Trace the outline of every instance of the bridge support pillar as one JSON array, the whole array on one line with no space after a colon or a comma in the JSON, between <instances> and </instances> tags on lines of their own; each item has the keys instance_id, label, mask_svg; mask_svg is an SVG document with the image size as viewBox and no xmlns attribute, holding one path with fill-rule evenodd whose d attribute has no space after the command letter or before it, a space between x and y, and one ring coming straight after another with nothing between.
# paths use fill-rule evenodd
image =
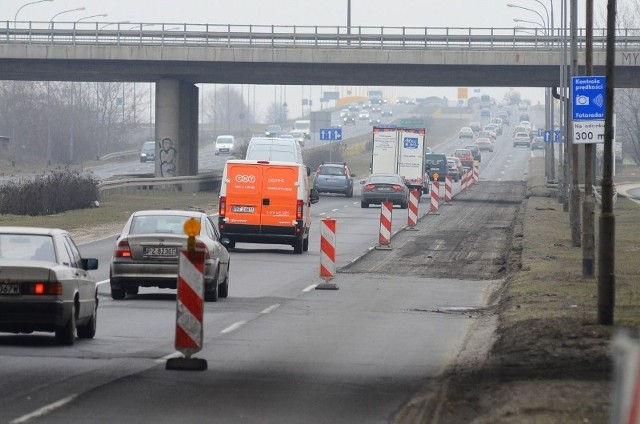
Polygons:
<instances>
[{"instance_id":1,"label":"bridge support pillar","mask_svg":"<svg viewBox=\"0 0 640 424\"><path fill-rule=\"evenodd\" d=\"M156 155L155 176L177 176L198 175L198 103L199 89L194 85L174 79L161 79L156 84L156 121L155 125L156 143Z\"/></svg>"}]
</instances>

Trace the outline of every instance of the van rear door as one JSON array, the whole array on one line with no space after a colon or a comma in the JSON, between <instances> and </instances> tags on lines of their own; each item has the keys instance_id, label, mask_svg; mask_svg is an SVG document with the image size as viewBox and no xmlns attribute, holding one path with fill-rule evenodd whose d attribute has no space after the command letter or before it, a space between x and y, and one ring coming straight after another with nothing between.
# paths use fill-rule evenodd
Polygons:
<instances>
[{"instance_id":1,"label":"van rear door","mask_svg":"<svg viewBox=\"0 0 640 424\"><path fill-rule=\"evenodd\" d=\"M262 225L272 227L294 227L296 223L296 216L298 205L298 198L300 167L299 165L278 165L273 164L263 167L262 184Z\"/></svg>"},{"instance_id":2,"label":"van rear door","mask_svg":"<svg viewBox=\"0 0 640 424\"><path fill-rule=\"evenodd\" d=\"M238 224L254 226L256 227L252 230L258 233L260 225L260 219L262 212L262 168L259 164L253 163L235 163L227 162L227 180L229 181L226 188L226 197L227 201L226 210L226 216L228 224Z\"/></svg>"}]
</instances>

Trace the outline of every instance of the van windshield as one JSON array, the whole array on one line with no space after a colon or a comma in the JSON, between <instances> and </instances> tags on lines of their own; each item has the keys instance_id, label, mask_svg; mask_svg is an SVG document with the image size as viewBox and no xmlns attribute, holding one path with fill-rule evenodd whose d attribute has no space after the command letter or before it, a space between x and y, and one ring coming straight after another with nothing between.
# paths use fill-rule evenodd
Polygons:
<instances>
[{"instance_id":1,"label":"van windshield","mask_svg":"<svg viewBox=\"0 0 640 424\"><path fill-rule=\"evenodd\" d=\"M266 160L273 161L292 162L296 162L295 154L291 151L276 150L268 147L270 146L264 146L264 148L254 148L247 152L246 159L249 160Z\"/></svg>"}]
</instances>

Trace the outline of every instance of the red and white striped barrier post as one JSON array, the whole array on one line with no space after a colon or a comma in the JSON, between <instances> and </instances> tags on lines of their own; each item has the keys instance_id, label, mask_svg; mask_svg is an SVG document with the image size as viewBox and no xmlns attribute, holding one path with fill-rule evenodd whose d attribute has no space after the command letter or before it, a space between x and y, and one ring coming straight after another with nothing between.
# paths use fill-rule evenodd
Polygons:
<instances>
[{"instance_id":1,"label":"red and white striped barrier post","mask_svg":"<svg viewBox=\"0 0 640 424\"><path fill-rule=\"evenodd\" d=\"M408 216L407 227L406 229L410 230L414 230L417 223L418 216L418 212L419 194L417 189L412 189L410 192L408 210Z\"/></svg>"},{"instance_id":2,"label":"red and white striped barrier post","mask_svg":"<svg viewBox=\"0 0 640 424\"><path fill-rule=\"evenodd\" d=\"M462 190L464 191L468 189L469 185L469 171L467 168L464 172L462 186Z\"/></svg>"},{"instance_id":3,"label":"red and white striped barrier post","mask_svg":"<svg viewBox=\"0 0 640 424\"><path fill-rule=\"evenodd\" d=\"M437 212L439 208L439 182L435 181L434 180L431 184L431 194L430 211L433 212Z\"/></svg>"},{"instance_id":4,"label":"red and white striped barrier post","mask_svg":"<svg viewBox=\"0 0 640 424\"><path fill-rule=\"evenodd\" d=\"M479 168L475 166L473 168L473 184L478 184L479 182Z\"/></svg>"},{"instance_id":5,"label":"red and white striped barrier post","mask_svg":"<svg viewBox=\"0 0 640 424\"><path fill-rule=\"evenodd\" d=\"M391 229L392 221L392 214L393 202L381 202L380 222L379 239L379 244L376 249L390 250Z\"/></svg>"},{"instance_id":6,"label":"red and white striped barrier post","mask_svg":"<svg viewBox=\"0 0 640 424\"><path fill-rule=\"evenodd\" d=\"M444 198L445 204L450 204L452 197L453 185L453 181L452 177L448 176L447 176L445 180L445 196Z\"/></svg>"},{"instance_id":7,"label":"red and white striped barrier post","mask_svg":"<svg viewBox=\"0 0 640 424\"><path fill-rule=\"evenodd\" d=\"M324 283L318 284L315 289L328 289L337 290L338 288L336 284L328 283L335 277L336 271L336 220L329 218L322 218L321 223L320 234L321 238L320 261L320 277L324 279Z\"/></svg>"},{"instance_id":8,"label":"red and white striped barrier post","mask_svg":"<svg viewBox=\"0 0 640 424\"><path fill-rule=\"evenodd\" d=\"M193 354L198 352L202 349L203 339L204 286L204 274L205 250L195 244L195 236L200 234L200 222L193 218L184 223L184 232L188 235L187 250L182 251L179 258L177 285L176 326L175 341L175 348L185 356L181 358L169 358L166 363L166 369L175 370L181 369L186 370L207 370L207 363L205 359L192 358Z\"/></svg>"}]
</instances>

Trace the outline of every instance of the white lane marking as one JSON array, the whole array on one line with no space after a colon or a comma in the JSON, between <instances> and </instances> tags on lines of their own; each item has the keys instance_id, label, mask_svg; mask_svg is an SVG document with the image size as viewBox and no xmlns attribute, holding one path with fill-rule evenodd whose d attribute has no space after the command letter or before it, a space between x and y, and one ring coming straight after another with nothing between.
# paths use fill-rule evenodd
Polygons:
<instances>
[{"instance_id":1,"label":"white lane marking","mask_svg":"<svg viewBox=\"0 0 640 424\"><path fill-rule=\"evenodd\" d=\"M238 329L248 322L244 321L239 321L222 330L221 333L223 334L227 334Z\"/></svg>"},{"instance_id":2,"label":"white lane marking","mask_svg":"<svg viewBox=\"0 0 640 424\"><path fill-rule=\"evenodd\" d=\"M318 284L313 284L309 286L302 290L304 292L309 292L315 289L317 285Z\"/></svg>"},{"instance_id":3,"label":"white lane marking","mask_svg":"<svg viewBox=\"0 0 640 424\"><path fill-rule=\"evenodd\" d=\"M110 281L110 279L105 279L107 280L103 280L96 283L99 286L103 284L109 283Z\"/></svg>"},{"instance_id":4,"label":"white lane marking","mask_svg":"<svg viewBox=\"0 0 640 424\"><path fill-rule=\"evenodd\" d=\"M75 399L79 395L74 394L67 397L52 403L41 408L29 414L20 417L10 421L10 424L19 424L24 423L34 418L41 417L61 407Z\"/></svg>"},{"instance_id":5,"label":"white lane marking","mask_svg":"<svg viewBox=\"0 0 640 424\"><path fill-rule=\"evenodd\" d=\"M318 214L320 216L322 216L326 214L326 212L323 212Z\"/></svg>"},{"instance_id":6,"label":"white lane marking","mask_svg":"<svg viewBox=\"0 0 640 424\"><path fill-rule=\"evenodd\" d=\"M339 210L340 209L335 208L337 209L332 209L331 212L335 212Z\"/></svg>"},{"instance_id":7,"label":"white lane marking","mask_svg":"<svg viewBox=\"0 0 640 424\"><path fill-rule=\"evenodd\" d=\"M273 311L279 307L281 305L279 304L276 304L272 305L262 311L261 310L261 314L267 314Z\"/></svg>"},{"instance_id":8,"label":"white lane marking","mask_svg":"<svg viewBox=\"0 0 640 424\"><path fill-rule=\"evenodd\" d=\"M170 359L177 358L183 356L180 352L177 351L160 358L159 358L154 361L157 363L163 363Z\"/></svg>"}]
</instances>

